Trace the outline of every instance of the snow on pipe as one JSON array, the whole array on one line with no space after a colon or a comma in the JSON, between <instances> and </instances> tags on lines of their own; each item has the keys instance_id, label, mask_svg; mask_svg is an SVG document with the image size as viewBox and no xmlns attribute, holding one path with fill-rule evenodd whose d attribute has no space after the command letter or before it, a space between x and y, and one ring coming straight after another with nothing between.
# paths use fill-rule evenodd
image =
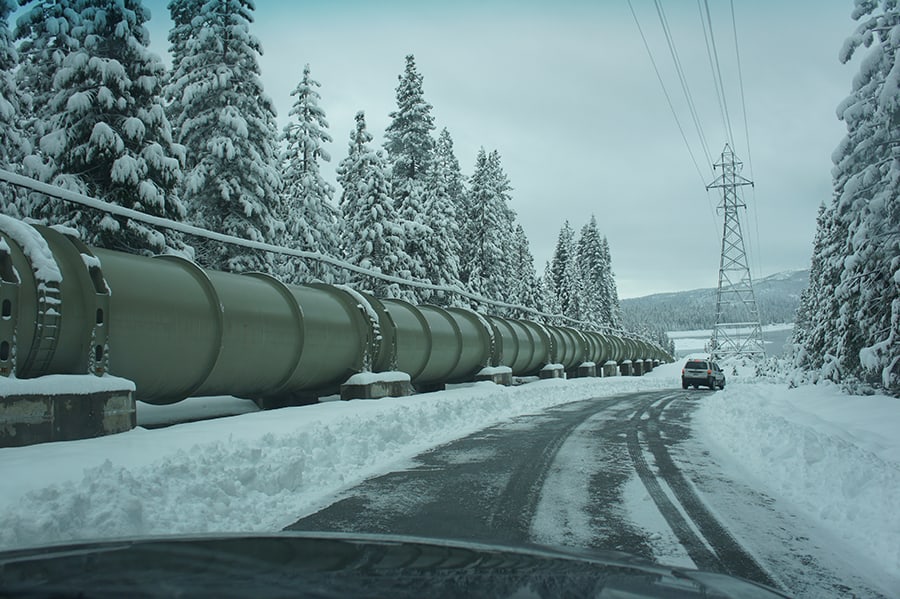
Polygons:
<instances>
[{"instance_id":1,"label":"snow on pipe","mask_svg":"<svg viewBox=\"0 0 900 599\"><path fill-rule=\"evenodd\" d=\"M345 287L315 284L292 287L262 273L234 274L204 270L192 262L172 256L145 257L89 247L74 238L47 227L29 225L8 217L0 217L0 374L29 378L50 374L109 373L134 381L137 399L152 403L173 403L189 396L226 394L256 399L272 397L295 401L335 392L350 376L358 372L405 371L418 388L472 380L484 366L508 366L517 377L536 374L546 363L560 363L572 370L585 361L602 362L644 359L667 361L671 358L643 341L520 320L481 315L468 309L417 306L395 299L380 300Z\"/></svg>"}]
</instances>

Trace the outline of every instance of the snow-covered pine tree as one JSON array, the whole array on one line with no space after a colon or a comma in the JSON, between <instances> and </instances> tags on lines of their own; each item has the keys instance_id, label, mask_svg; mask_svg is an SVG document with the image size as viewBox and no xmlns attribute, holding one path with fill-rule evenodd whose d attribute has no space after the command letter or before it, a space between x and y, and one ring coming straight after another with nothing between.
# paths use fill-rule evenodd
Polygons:
<instances>
[{"instance_id":1,"label":"snow-covered pine tree","mask_svg":"<svg viewBox=\"0 0 900 599\"><path fill-rule=\"evenodd\" d=\"M846 63L862 46L870 49L853 81L851 94L838 107L837 116L846 123L847 134L833 154L835 203L821 215L817 240L817 275L809 284L819 298L806 322L815 323L807 332L805 342L809 364L820 367L826 377L844 380L860 379L900 396L900 224L900 158L894 150L900 143L900 64L897 57L900 44L900 7L895 0L856 0L852 16L860 24L841 49L840 60Z\"/></svg>"},{"instance_id":2,"label":"snow-covered pine tree","mask_svg":"<svg viewBox=\"0 0 900 599\"><path fill-rule=\"evenodd\" d=\"M391 121L386 129L384 146L392 169L391 187L396 209L402 219L406 220L407 253L411 259L411 272L416 278L425 276L431 252L428 243L433 237L427 227L425 214L427 198L430 194L426 187L428 174L434 158L434 142L430 132L435 128L430 104L425 101L422 84L423 78L416 68L414 55L406 55L406 65L396 90L397 110L390 112Z\"/></svg>"},{"instance_id":3,"label":"snow-covered pine tree","mask_svg":"<svg viewBox=\"0 0 900 599\"><path fill-rule=\"evenodd\" d=\"M22 162L23 174L46 181L54 175L53 169L47 168L39 146L40 139L49 131L51 111L50 101L54 92L53 83L64 58L79 47L79 41L72 36L72 31L81 18L74 5L77 0L42 0L32 4L19 15L14 32L15 39L19 40L18 52L19 66L15 74L16 86L21 95L22 124L28 147ZM67 207L61 202L47 200L45 196L32 193L18 196L20 215L51 223L65 223L69 216ZM79 192L82 188L76 182L72 187ZM64 179L58 178L57 183L66 183Z\"/></svg>"},{"instance_id":4,"label":"snow-covered pine tree","mask_svg":"<svg viewBox=\"0 0 900 599\"><path fill-rule=\"evenodd\" d=\"M537 309L539 302L538 298L540 290L535 270L533 257L531 253L529 241L521 224L516 224L513 237L513 249L510 260L512 273L509 303L522 306L526 308ZM529 313L522 311L517 311L510 316L521 318L534 318Z\"/></svg>"},{"instance_id":5,"label":"snow-covered pine tree","mask_svg":"<svg viewBox=\"0 0 900 599\"><path fill-rule=\"evenodd\" d=\"M392 169L392 177L394 185L405 180L413 180L424 182L434 157L434 141L431 136L431 132L435 127L430 104L425 101L422 84L423 78L416 68L414 55L406 55L406 66L403 74L398 77L399 84L396 90L397 110L390 113L391 122L386 129L384 147L388 154ZM406 198L400 196L395 198L397 210L404 211Z\"/></svg>"},{"instance_id":6,"label":"snow-covered pine tree","mask_svg":"<svg viewBox=\"0 0 900 599\"><path fill-rule=\"evenodd\" d=\"M602 241L595 217L593 214L591 219L581 230L577 245L577 261L582 282L581 319L598 328L610 326L608 319L608 310L604 309L605 276L607 275L604 263Z\"/></svg>"},{"instance_id":7,"label":"snow-covered pine tree","mask_svg":"<svg viewBox=\"0 0 900 599\"><path fill-rule=\"evenodd\" d=\"M602 310L601 319L611 327L617 329L621 327L621 315L620 306L614 272L612 268L612 262L608 239L604 236L601 241L601 246L602 268L603 274L602 278L603 284L601 288L601 306Z\"/></svg>"},{"instance_id":8,"label":"snow-covered pine tree","mask_svg":"<svg viewBox=\"0 0 900 599\"><path fill-rule=\"evenodd\" d=\"M824 303L833 301L833 292L836 281L832 281L829 286L823 279L823 261L825 257L826 245L830 235L829 224L832 218L824 204L819 207L817 219L817 229L814 241L808 285L801 294L791 340L792 354L791 358L795 367L811 370L819 370L823 364L824 347L821 323L815 320L824 310ZM825 286L830 287L831 293L827 294L822 291Z\"/></svg>"},{"instance_id":9,"label":"snow-covered pine tree","mask_svg":"<svg viewBox=\"0 0 900 599\"><path fill-rule=\"evenodd\" d=\"M324 111L319 105L320 95L316 89L322 85L311 77L309 64L304 67L302 79L292 93L296 98L290 113L291 120L283 129L284 150L282 156L282 168L283 190L281 216L285 224L287 243L291 247L338 257L340 253L339 228L342 221L340 212L332 203L335 189L321 176L319 161L330 161L330 156L322 145L332 141ZM315 279L334 282L342 276L330 265L319 262L306 262L299 259L284 259L279 272L282 278L291 282L300 283Z\"/></svg>"},{"instance_id":10,"label":"snow-covered pine tree","mask_svg":"<svg viewBox=\"0 0 900 599\"><path fill-rule=\"evenodd\" d=\"M274 105L263 89L257 57L263 53L260 42L250 31L254 6L253 0L209 0L205 2L171 2L170 7L176 28L189 21L191 27L170 33L175 61L166 94L170 101L168 109L178 141L186 147L186 167L182 194L190 222L216 231L255 241L282 244L284 240L284 225L277 215L282 182L277 167L277 131ZM198 259L209 267L233 271L272 270L271 261L265 254L239 247L201 242L198 246Z\"/></svg>"},{"instance_id":11,"label":"snow-covered pine tree","mask_svg":"<svg viewBox=\"0 0 900 599\"><path fill-rule=\"evenodd\" d=\"M0 167L5 168L16 168L25 154L30 152L30 147L21 127L22 111L21 93L15 82L15 70L18 65L18 57L8 23L9 15L18 8L16 0L0 0Z\"/></svg>"},{"instance_id":12,"label":"snow-covered pine tree","mask_svg":"<svg viewBox=\"0 0 900 599\"><path fill-rule=\"evenodd\" d=\"M18 170L22 157L31 150L21 126L22 115L21 104L21 94L16 85L14 73L18 65L18 57L8 23L9 16L17 7L15 0L0 0L0 168ZM0 207L0 211L15 217L21 217L20 192L8 184L0 184L0 192L5 197Z\"/></svg>"},{"instance_id":13,"label":"snow-covered pine tree","mask_svg":"<svg viewBox=\"0 0 900 599\"><path fill-rule=\"evenodd\" d=\"M502 170L499 153L495 150L488 155L483 148L478 153L475 169L471 179L468 202L470 210L467 223L467 246L463 253L466 260L464 269L468 275L468 287L472 292L494 300L507 301L512 275L509 271L511 241L514 215L508 205L510 187L508 178Z\"/></svg>"},{"instance_id":14,"label":"snow-covered pine tree","mask_svg":"<svg viewBox=\"0 0 900 599\"><path fill-rule=\"evenodd\" d=\"M429 250L424 259L425 278L434 284L450 288L463 289L466 288L460 280L460 250L459 241L460 215L457 211L457 203L450 194L450 190L455 182L457 173L453 172L446 163L437 160L432 163L425 187L427 191L423 223L428 229L430 237L425 245ZM444 306L464 306L468 303L457 295L440 291L424 294L420 291L419 298L426 297L429 303Z\"/></svg>"},{"instance_id":15,"label":"snow-covered pine tree","mask_svg":"<svg viewBox=\"0 0 900 599\"><path fill-rule=\"evenodd\" d=\"M343 189L340 204L345 219L344 254L349 262L366 269L391 276L408 277L409 273L403 267L409 261L405 254L403 237L404 231L391 199L387 164L380 151L376 152L371 147L372 135L367 131L364 113L360 110L355 117L356 125L350 136L348 156L338 166L338 181ZM376 296L414 300L413 295L395 283L389 283L373 277L351 273L349 283L352 287L373 292Z\"/></svg>"},{"instance_id":16,"label":"snow-covered pine tree","mask_svg":"<svg viewBox=\"0 0 900 599\"><path fill-rule=\"evenodd\" d=\"M552 267L551 262L546 262L543 275L539 280L538 285L539 292L538 299L538 309L546 314L560 315L562 311L559 302L559 295L555 287L552 271ZM564 323L556 319L550 317L542 319L545 324L560 325Z\"/></svg>"},{"instance_id":17,"label":"snow-covered pine tree","mask_svg":"<svg viewBox=\"0 0 900 599\"><path fill-rule=\"evenodd\" d=\"M163 107L161 92L164 67L160 59L149 51L149 34L145 25L151 15L139 0L76 0L69 5L78 17L61 20L74 24L69 35L79 44L63 56L54 75L52 92L46 107L46 119L38 128L46 131L39 139L39 153L25 159L32 168L42 162L42 179L80 190L89 195L152 215L177 220L184 219L184 209L174 191L182 175L183 149L173 142L171 128ZM62 223L77 228L88 243L99 246L144 253L158 253L170 250L184 251L180 236L163 234L141 223L66 204L62 210ZM57 31L61 19L51 13L50 20L35 30L42 33ZM50 47L54 42L31 40L31 47Z\"/></svg>"},{"instance_id":18,"label":"snow-covered pine tree","mask_svg":"<svg viewBox=\"0 0 900 599\"><path fill-rule=\"evenodd\" d=\"M557 302L562 315L572 317L571 310L574 299L572 294L576 283L571 280L571 276L576 271L570 267L570 263L577 260L577 255L573 230L567 219L560 231L554 253L551 259L549 271L551 286L555 293Z\"/></svg>"},{"instance_id":19,"label":"snow-covered pine tree","mask_svg":"<svg viewBox=\"0 0 900 599\"><path fill-rule=\"evenodd\" d=\"M461 222L470 214L466 186L466 180L460 169L459 162L454 152L452 136L445 127L439 134L435 147L434 162L440 170L446 194L454 205L457 216ZM459 221L457 228L458 233L457 242L459 254L457 258L460 265L464 264L464 247L466 243L465 237L467 233L465 226ZM460 271L460 279L464 284L467 279L466 274Z\"/></svg>"}]
</instances>

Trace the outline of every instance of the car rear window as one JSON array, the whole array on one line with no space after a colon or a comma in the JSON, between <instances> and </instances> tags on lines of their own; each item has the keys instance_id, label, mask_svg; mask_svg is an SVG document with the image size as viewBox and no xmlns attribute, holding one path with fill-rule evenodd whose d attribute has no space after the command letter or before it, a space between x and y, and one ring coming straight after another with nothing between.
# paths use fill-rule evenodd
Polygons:
<instances>
[{"instance_id":1,"label":"car rear window","mask_svg":"<svg viewBox=\"0 0 900 599\"><path fill-rule=\"evenodd\" d=\"M692 360L687 362L685 368L690 369L698 369L707 370L708 368L707 362L701 361Z\"/></svg>"}]
</instances>

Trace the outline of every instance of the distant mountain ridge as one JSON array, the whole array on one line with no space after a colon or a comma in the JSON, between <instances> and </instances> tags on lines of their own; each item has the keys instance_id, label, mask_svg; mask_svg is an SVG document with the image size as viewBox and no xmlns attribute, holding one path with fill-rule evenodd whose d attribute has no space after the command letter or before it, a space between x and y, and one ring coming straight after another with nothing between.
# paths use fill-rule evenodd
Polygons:
<instances>
[{"instance_id":1,"label":"distant mountain ridge","mask_svg":"<svg viewBox=\"0 0 900 599\"><path fill-rule=\"evenodd\" d=\"M637 330L642 326L660 327L668 331L708 329L715 325L716 288L706 288L686 291L662 293L641 297L620 300L621 313L623 324L627 330ZM801 292L808 286L809 270L797 270L777 273L754 281L753 286L762 324L794 322Z\"/></svg>"}]
</instances>

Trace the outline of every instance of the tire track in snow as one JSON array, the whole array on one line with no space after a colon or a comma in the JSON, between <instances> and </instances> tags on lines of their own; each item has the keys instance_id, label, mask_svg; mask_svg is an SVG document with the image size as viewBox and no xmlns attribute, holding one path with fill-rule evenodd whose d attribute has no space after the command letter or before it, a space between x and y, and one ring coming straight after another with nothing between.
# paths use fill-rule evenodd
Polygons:
<instances>
[{"instance_id":1,"label":"tire track in snow","mask_svg":"<svg viewBox=\"0 0 900 599\"><path fill-rule=\"evenodd\" d=\"M633 427L628 436L629 452L641 479L659 509L691 557L700 569L724 572L777 588L778 584L773 578L734 538L706 507L669 454L665 442L659 434L660 417L664 409L679 396L673 395L640 410L632 419ZM644 438L647 448L655 460L658 474L654 474L647 463L640 442L639 431ZM665 481L691 522L687 521L662 488L657 477ZM698 537L691 524L695 526L702 538Z\"/></svg>"}]
</instances>

